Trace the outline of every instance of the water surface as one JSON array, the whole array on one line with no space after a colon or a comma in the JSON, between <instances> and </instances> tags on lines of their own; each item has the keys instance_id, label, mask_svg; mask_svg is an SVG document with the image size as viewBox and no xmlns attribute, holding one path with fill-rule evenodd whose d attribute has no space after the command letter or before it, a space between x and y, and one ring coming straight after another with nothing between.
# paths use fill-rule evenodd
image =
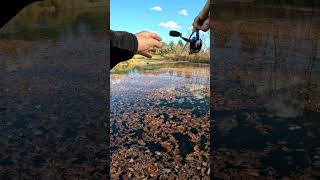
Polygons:
<instances>
[{"instance_id":1,"label":"water surface","mask_svg":"<svg viewBox=\"0 0 320 180\"><path fill-rule=\"evenodd\" d=\"M105 105L107 76L106 70L107 64L107 47L105 33L105 7L95 8L66 9L57 11L48 11L35 4L26 8L21 12L0 31L0 118L1 122L0 131L0 179L75 179L104 178L108 169L106 165L106 150L105 131L106 109Z\"/></svg>"},{"instance_id":2,"label":"water surface","mask_svg":"<svg viewBox=\"0 0 320 180\"><path fill-rule=\"evenodd\" d=\"M214 32L211 38L212 54L212 82L211 87L213 96L212 117L213 149L214 165L214 174L217 179L222 179L226 177L242 177L246 179L267 179L294 178L315 179L319 178L320 162L319 120L320 114L320 65L319 61L320 45L320 20L319 11L311 8L295 8L283 6L259 6L252 3L223 3L215 5L215 12L213 20Z\"/></svg>"},{"instance_id":3,"label":"water surface","mask_svg":"<svg viewBox=\"0 0 320 180\"><path fill-rule=\"evenodd\" d=\"M188 63L167 63L156 64L136 67L129 67L117 68L112 71L111 78L111 147L112 151L111 174L113 178L123 178L127 177L140 178L174 178L201 177L205 179L209 179L209 120L209 65L194 64Z\"/></svg>"}]
</instances>

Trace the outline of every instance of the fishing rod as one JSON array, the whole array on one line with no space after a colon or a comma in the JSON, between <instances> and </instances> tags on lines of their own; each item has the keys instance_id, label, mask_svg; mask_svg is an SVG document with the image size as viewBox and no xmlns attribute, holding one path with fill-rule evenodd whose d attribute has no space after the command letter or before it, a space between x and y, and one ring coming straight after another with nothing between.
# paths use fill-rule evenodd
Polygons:
<instances>
[{"instance_id":1,"label":"fishing rod","mask_svg":"<svg viewBox=\"0 0 320 180\"><path fill-rule=\"evenodd\" d=\"M189 50L189 55L192 54L197 53L201 50L202 44L202 39L200 39L199 33L199 29L195 29L197 30L193 31L189 38L186 38L182 36L182 33L172 30L169 33L169 35L173 37L179 37L183 39L183 40L187 42L183 49L185 49L186 45L189 43L190 43ZM210 4L210 0L207 0L206 4L205 5L201 11L198 16L200 21L203 23L208 16L209 16ZM193 37L192 37L195 32L197 34Z\"/></svg>"},{"instance_id":2,"label":"fishing rod","mask_svg":"<svg viewBox=\"0 0 320 180\"><path fill-rule=\"evenodd\" d=\"M201 22L203 23L208 16L209 16L210 8L210 0L207 0L206 4L205 5L201 11L198 16Z\"/></svg>"}]
</instances>

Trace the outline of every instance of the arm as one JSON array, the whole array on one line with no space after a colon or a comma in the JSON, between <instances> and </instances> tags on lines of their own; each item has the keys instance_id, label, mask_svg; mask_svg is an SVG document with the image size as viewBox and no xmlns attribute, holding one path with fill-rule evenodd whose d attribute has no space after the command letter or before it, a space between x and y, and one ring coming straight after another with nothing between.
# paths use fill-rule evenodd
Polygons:
<instances>
[{"instance_id":1,"label":"arm","mask_svg":"<svg viewBox=\"0 0 320 180\"><path fill-rule=\"evenodd\" d=\"M110 31L110 44L111 48L110 49L110 69L111 69L119 63L123 61L131 59L137 52L138 48L138 41L135 35L127 32L121 31Z\"/></svg>"},{"instance_id":2,"label":"arm","mask_svg":"<svg viewBox=\"0 0 320 180\"><path fill-rule=\"evenodd\" d=\"M4 4L4 1L0 7L0 28L2 27L12 18L21 10L26 6L32 3L32 2L39 1L43 1L41 0L7 0Z\"/></svg>"},{"instance_id":3,"label":"arm","mask_svg":"<svg viewBox=\"0 0 320 180\"><path fill-rule=\"evenodd\" d=\"M117 64L123 61L131 59L135 54L139 54L148 58L150 58L153 56L148 52L154 52L156 47L157 48L162 48L161 37L154 33L145 31L134 34L122 31L110 31L111 43L111 50L110 54L111 56L110 69L111 69Z\"/></svg>"}]
</instances>

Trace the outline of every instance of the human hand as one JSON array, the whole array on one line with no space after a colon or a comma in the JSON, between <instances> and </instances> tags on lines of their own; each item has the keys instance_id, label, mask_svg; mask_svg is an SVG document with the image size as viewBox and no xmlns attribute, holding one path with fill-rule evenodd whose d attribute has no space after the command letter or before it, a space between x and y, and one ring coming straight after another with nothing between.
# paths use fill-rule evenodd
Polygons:
<instances>
[{"instance_id":1,"label":"human hand","mask_svg":"<svg viewBox=\"0 0 320 180\"><path fill-rule=\"evenodd\" d=\"M148 58L152 58L152 55L149 54L148 51L155 52L156 49L154 48L162 48L161 37L155 33L144 31L135 34L137 38L138 42L138 47L137 54L139 54Z\"/></svg>"},{"instance_id":2,"label":"human hand","mask_svg":"<svg viewBox=\"0 0 320 180\"><path fill-rule=\"evenodd\" d=\"M210 14L204 21L199 18L199 16L197 16L194 20L193 25L192 23L193 28L193 32L197 30L197 29L201 30L205 32L209 30L210 26Z\"/></svg>"}]
</instances>

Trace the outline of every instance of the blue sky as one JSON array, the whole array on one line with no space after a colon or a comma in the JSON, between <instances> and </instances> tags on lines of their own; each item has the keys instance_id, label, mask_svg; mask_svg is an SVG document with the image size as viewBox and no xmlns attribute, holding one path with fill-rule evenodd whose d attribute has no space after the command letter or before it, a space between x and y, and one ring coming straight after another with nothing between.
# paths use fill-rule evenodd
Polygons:
<instances>
[{"instance_id":1,"label":"blue sky","mask_svg":"<svg viewBox=\"0 0 320 180\"><path fill-rule=\"evenodd\" d=\"M169 37L169 33L170 29L175 29L181 32L185 37L189 37L191 31L190 28L194 19L198 14L205 4L207 0L110 0L110 25L112 30L127 31L132 33L136 33L142 31L151 31L156 33L161 36L164 42L168 42L173 41L177 42L180 38ZM209 32L203 33L205 37L206 42L205 43L208 48L208 46L210 41L209 36Z\"/></svg>"}]
</instances>

